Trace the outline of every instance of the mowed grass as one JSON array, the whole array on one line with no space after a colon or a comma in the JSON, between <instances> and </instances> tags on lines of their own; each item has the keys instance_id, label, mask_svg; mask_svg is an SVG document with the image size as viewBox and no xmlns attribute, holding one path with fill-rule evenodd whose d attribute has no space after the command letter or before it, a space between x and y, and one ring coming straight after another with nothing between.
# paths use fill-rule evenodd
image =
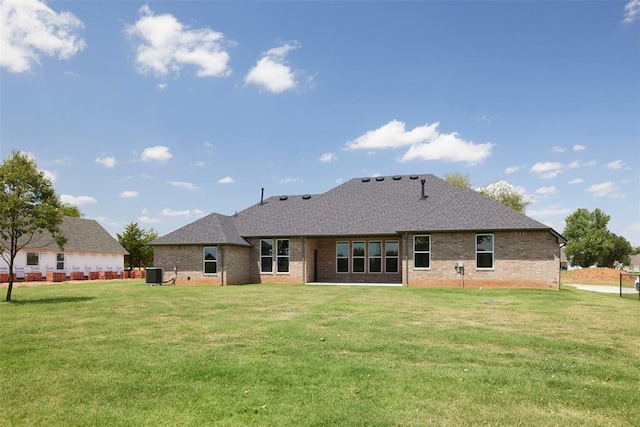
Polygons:
<instances>
[{"instance_id":1,"label":"mowed grass","mask_svg":"<svg viewBox=\"0 0 640 427\"><path fill-rule=\"evenodd\" d=\"M222 287L149 287L139 280L13 288L14 303L0 303L0 425L219 426L426 426L517 426L638 426L640 421L640 302L607 295L575 290L482 290L325 286L257 285Z\"/></svg>"}]
</instances>

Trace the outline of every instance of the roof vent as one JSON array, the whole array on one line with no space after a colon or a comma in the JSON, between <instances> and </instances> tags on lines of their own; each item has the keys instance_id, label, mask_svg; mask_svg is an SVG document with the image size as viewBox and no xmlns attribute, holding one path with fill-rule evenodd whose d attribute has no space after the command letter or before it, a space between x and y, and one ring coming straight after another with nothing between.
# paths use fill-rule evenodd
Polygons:
<instances>
[{"instance_id":1,"label":"roof vent","mask_svg":"<svg viewBox=\"0 0 640 427\"><path fill-rule=\"evenodd\" d=\"M421 199L423 200L427 198L428 197L425 192L425 185L426 181L425 179L421 179L421 185L422 189L421 194Z\"/></svg>"},{"instance_id":2,"label":"roof vent","mask_svg":"<svg viewBox=\"0 0 640 427\"><path fill-rule=\"evenodd\" d=\"M384 181L385 178L383 177L376 177L376 179L375 177L376 181L381 182L379 181Z\"/></svg>"},{"instance_id":3,"label":"roof vent","mask_svg":"<svg viewBox=\"0 0 640 427\"><path fill-rule=\"evenodd\" d=\"M362 178L362 182L369 182L370 180L370 178Z\"/></svg>"},{"instance_id":4,"label":"roof vent","mask_svg":"<svg viewBox=\"0 0 640 427\"><path fill-rule=\"evenodd\" d=\"M305 200L309 200L311 197L311 195L307 194L306 194L302 196L302 199Z\"/></svg>"},{"instance_id":5,"label":"roof vent","mask_svg":"<svg viewBox=\"0 0 640 427\"><path fill-rule=\"evenodd\" d=\"M281 196L280 195L279 200L283 201L288 199L288 196L284 195L285 196Z\"/></svg>"},{"instance_id":6,"label":"roof vent","mask_svg":"<svg viewBox=\"0 0 640 427\"><path fill-rule=\"evenodd\" d=\"M414 180L418 179L418 175L410 175L410 179Z\"/></svg>"},{"instance_id":7,"label":"roof vent","mask_svg":"<svg viewBox=\"0 0 640 427\"><path fill-rule=\"evenodd\" d=\"M392 179L396 181L399 180L401 180L402 177L398 175L395 176L394 175Z\"/></svg>"}]
</instances>

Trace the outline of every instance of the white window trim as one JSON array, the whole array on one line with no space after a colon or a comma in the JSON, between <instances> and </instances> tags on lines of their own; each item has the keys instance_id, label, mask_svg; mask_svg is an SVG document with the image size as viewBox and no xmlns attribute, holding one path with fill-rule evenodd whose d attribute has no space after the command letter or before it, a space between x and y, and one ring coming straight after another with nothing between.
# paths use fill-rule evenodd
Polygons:
<instances>
[{"instance_id":1,"label":"white window trim","mask_svg":"<svg viewBox=\"0 0 640 427\"><path fill-rule=\"evenodd\" d=\"M290 239L274 239L275 244L275 248L274 265L274 269L275 274L282 275L290 275L291 267L290 261L291 245ZM278 243L282 241L288 241L288 255L278 255ZM278 259L280 258L287 258L288 262L288 271L284 272L277 271L279 266Z\"/></svg>"},{"instance_id":2,"label":"white window trim","mask_svg":"<svg viewBox=\"0 0 640 427\"><path fill-rule=\"evenodd\" d=\"M367 240L359 240L357 241L353 241L351 247L351 252L350 254L352 263L351 268L353 274L367 274L368 267L367 264L368 260L367 253ZM364 253L362 256L353 256L353 246L357 243L363 243ZM364 271L355 271L354 267L355 267L354 259L362 259L363 261Z\"/></svg>"},{"instance_id":3,"label":"white window trim","mask_svg":"<svg viewBox=\"0 0 640 427\"><path fill-rule=\"evenodd\" d=\"M385 240L383 244L384 262L384 269L383 269L385 274L395 274L399 273L401 268L400 263L400 244L399 240ZM398 254L394 256L387 256L387 243L396 243L398 250ZM390 271L392 272L387 271L387 259L396 259L397 261L396 266L397 264L397 271Z\"/></svg>"},{"instance_id":4,"label":"white window trim","mask_svg":"<svg viewBox=\"0 0 640 427\"><path fill-rule=\"evenodd\" d=\"M216 248L216 257L219 257L218 256L218 248L217 244L212 246L204 246L202 250L202 274L206 276L217 276L218 272L218 258L214 261L209 261L205 260L205 250L208 248ZM206 263L214 263L215 261L216 266L216 273L205 273L205 267Z\"/></svg>"},{"instance_id":5,"label":"white window trim","mask_svg":"<svg viewBox=\"0 0 640 427\"><path fill-rule=\"evenodd\" d=\"M430 234L414 234L413 237L413 266L414 270L421 270L425 271L427 270L431 270L431 250L432 240ZM428 251L416 251L416 237L422 237L425 236L429 238L429 246ZM429 261L429 267L416 267L416 253L427 253Z\"/></svg>"},{"instance_id":6,"label":"white window trim","mask_svg":"<svg viewBox=\"0 0 640 427\"><path fill-rule=\"evenodd\" d=\"M275 250L274 245L275 239L271 238L261 238L258 249L259 253L259 271L261 275L272 275L276 272L273 268L274 256L274 252ZM271 241L272 247L271 255L262 255L262 241ZM263 258L271 258L271 271L263 271L262 267L263 265Z\"/></svg>"},{"instance_id":7,"label":"white window trim","mask_svg":"<svg viewBox=\"0 0 640 427\"><path fill-rule=\"evenodd\" d=\"M349 274L351 271L351 246L350 241L337 241L336 244L336 264L335 271L336 269L336 274ZM339 244L346 244L347 246L347 255L344 257L338 257L338 249L337 249ZM347 271L338 271L338 260L340 259L346 259L347 261Z\"/></svg>"},{"instance_id":8,"label":"white window trim","mask_svg":"<svg viewBox=\"0 0 640 427\"><path fill-rule=\"evenodd\" d=\"M475 248L475 264L476 270L486 271L490 271L495 270L495 237L494 233L477 233L475 236L475 242L474 240ZM492 251L484 251L478 252L478 236L491 236L492 247ZM478 253L491 253L492 257L492 267L478 267Z\"/></svg>"},{"instance_id":9,"label":"white window trim","mask_svg":"<svg viewBox=\"0 0 640 427\"><path fill-rule=\"evenodd\" d=\"M367 241L366 245L367 251L367 262L366 266L368 274L384 274L384 267L383 263L384 259L383 253L384 249L383 241L377 240L370 240L372 241ZM373 243L380 243L380 256L371 256L370 245ZM370 271L370 265L371 259L380 259L380 271Z\"/></svg>"}]
</instances>

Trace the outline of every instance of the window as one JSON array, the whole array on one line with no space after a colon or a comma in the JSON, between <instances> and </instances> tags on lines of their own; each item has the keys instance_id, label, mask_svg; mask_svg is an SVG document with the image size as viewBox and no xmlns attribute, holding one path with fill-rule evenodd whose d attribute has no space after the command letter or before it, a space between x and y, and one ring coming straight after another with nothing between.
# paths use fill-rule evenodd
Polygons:
<instances>
[{"instance_id":1,"label":"window","mask_svg":"<svg viewBox=\"0 0 640 427\"><path fill-rule=\"evenodd\" d=\"M494 238L493 234L477 234L476 237L476 268L481 269L490 269L494 268Z\"/></svg>"},{"instance_id":2,"label":"window","mask_svg":"<svg viewBox=\"0 0 640 427\"><path fill-rule=\"evenodd\" d=\"M385 273L399 273L399 241L385 241Z\"/></svg>"},{"instance_id":3,"label":"window","mask_svg":"<svg viewBox=\"0 0 640 427\"><path fill-rule=\"evenodd\" d=\"M277 240L277 273L289 273L289 240Z\"/></svg>"},{"instance_id":4,"label":"window","mask_svg":"<svg viewBox=\"0 0 640 427\"><path fill-rule=\"evenodd\" d=\"M273 239L261 239L260 244L260 269L261 273L273 273Z\"/></svg>"},{"instance_id":5,"label":"window","mask_svg":"<svg viewBox=\"0 0 640 427\"><path fill-rule=\"evenodd\" d=\"M56 270L63 270L65 269L64 260L64 254L57 254L56 259Z\"/></svg>"},{"instance_id":6,"label":"window","mask_svg":"<svg viewBox=\"0 0 640 427\"><path fill-rule=\"evenodd\" d=\"M39 264L39 253L28 252L27 255L27 265L30 266L38 266Z\"/></svg>"},{"instance_id":7,"label":"window","mask_svg":"<svg viewBox=\"0 0 640 427\"><path fill-rule=\"evenodd\" d=\"M377 241L369 242L369 272L374 273L382 273L382 242Z\"/></svg>"},{"instance_id":8,"label":"window","mask_svg":"<svg viewBox=\"0 0 640 427\"><path fill-rule=\"evenodd\" d=\"M349 242L337 242L336 247L336 271L339 273L349 273Z\"/></svg>"},{"instance_id":9,"label":"window","mask_svg":"<svg viewBox=\"0 0 640 427\"><path fill-rule=\"evenodd\" d=\"M204 274L217 274L217 246L211 247L203 247L203 268Z\"/></svg>"},{"instance_id":10,"label":"window","mask_svg":"<svg viewBox=\"0 0 640 427\"><path fill-rule=\"evenodd\" d=\"M365 273L365 242L353 242L352 247L352 252L353 272L358 273Z\"/></svg>"},{"instance_id":11,"label":"window","mask_svg":"<svg viewBox=\"0 0 640 427\"><path fill-rule=\"evenodd\" d=\"M430 268L430 235L414 235L414 268Z\"/></svg>"}]
</instances>

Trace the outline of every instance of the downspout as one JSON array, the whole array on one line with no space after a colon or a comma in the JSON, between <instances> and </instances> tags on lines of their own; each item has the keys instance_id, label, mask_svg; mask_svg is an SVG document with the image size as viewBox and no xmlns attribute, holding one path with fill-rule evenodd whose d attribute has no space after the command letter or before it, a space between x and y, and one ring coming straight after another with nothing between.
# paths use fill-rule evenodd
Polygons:
<instances>
[{"instance_id":1,"label":"downspout","mask_svg":"<svg viewBox=\"0 0 640 427\"><path fill-rule=\"evenodd\" d=\"M408 255L408 233L404 231L403 244L404 248L403 249L404 253L404 257L405 277L406 282L405 286L409 287L409 276Z\"/></svg>"},{"instance_id":2,"label":"downspout","mask_svg":"<svg viewBox=\"0 0 640 427\"><path fill-rule=\"evenodd\" d=\"M307 275L306 264L307 266L306 259L306 237L302 235L302 262L303 280L303 284L307 284Z\"/></svg>"},{"instance_id":3,"label":"downspout","mask_svg":"<svg viewBox=\"0 0 640 427\"><path fill-rule=\"evenodd\" d=\"M220 250L220 255L221 263L220 261L221 267L221 281L220 286L224 286L225 285L224 276L225 278L224 261L225 257L224 255L223 246L221 245L219 246Z\"/></svg>"},{"instance_id":4,"label":"downspout","mask_svg":"<svg viewBox=\"0 0 640 427\"><path fill-rule=\"evenodd\" d=\"M567 245L564 242L563 244L559 244L558 255L558 261L559 259L558 268L558 290L562 290L561 285L561 279L562 269L561 264L562 266L561 258L562 248Z\"/></svg>"}]
</instances>

